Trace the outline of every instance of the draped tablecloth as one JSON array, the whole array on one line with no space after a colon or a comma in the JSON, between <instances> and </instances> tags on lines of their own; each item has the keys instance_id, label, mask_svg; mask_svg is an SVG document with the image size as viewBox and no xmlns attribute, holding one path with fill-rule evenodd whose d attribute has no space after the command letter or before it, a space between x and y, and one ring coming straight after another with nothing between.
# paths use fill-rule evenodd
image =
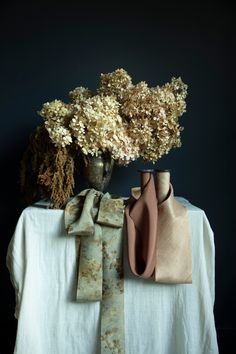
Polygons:
<instances>
[{"instance_id":1,"label":"draped tablecloth","mask_svg":"<svg viewBox=\"0 0 236 354\"><path fill-rule=\"evenodd\" d=\"M65 230L63 210L42 209L36 206L30 206L23 211L18 221L15 232L8 247L7 264L16 293L15 316L18 320L17 334L14 353L19 354L96 354L100 353L100 302L84 303L76 303L78 253L77 248L77 237L68 236ZM124 274L125 354L199 354L218 353L216 334L213 311L215 292L215 257L213 233L204 211L192 205L183 198L176 198L188 208L192 249L193 267L192 284L170 285L154 283L150 281L135 278L130 272L127 261L126 242L124 242Z\"/></svg>"}]
</instances>

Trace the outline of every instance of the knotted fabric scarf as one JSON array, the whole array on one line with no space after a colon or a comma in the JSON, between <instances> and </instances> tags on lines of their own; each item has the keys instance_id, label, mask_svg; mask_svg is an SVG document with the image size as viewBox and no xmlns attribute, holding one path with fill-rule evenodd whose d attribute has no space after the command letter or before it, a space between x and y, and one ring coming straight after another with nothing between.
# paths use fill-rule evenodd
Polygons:
<instances>
[{"instance_id":1,"label":"knotted fabric scarf","mask_svg":"<svg viewBox=\"0 0 236 354\"><path fill-rule=\"evenodd\" d=\"M167 197L162 203L158 203L153 176L151 174L150 179L142 191L140 188L133 188L125 210L127 230L128 257L131 270L134 274L144 278L148 277L157 282L174 284L183 283L192 283L192 263L191 248L187 209L174 198L173 188L171 184ZM153 253L150 248L153 247L155 264L153 266ZM140 269L142 270L145 264L146 273L141 273Z\"/></svg>"},{"instance_id":2,"label":"knotted fabric scarf","mask_svg":"<svg viewBox=\"0 0 236 354\"><path fill-rule=\"evenodd\" d=\"M65 211L65 223L66 229L69 235L78 236L79 264L78 275L77 298L78 302L97 301L101 301L101 354L116 353L124 354L124 287L122 249L122 232L124 213L124 206L123 199L113 197L108 193L104 194L93 189L88 189L83 191L72 199L66 206Z\"/></svg>"}]
</instances>

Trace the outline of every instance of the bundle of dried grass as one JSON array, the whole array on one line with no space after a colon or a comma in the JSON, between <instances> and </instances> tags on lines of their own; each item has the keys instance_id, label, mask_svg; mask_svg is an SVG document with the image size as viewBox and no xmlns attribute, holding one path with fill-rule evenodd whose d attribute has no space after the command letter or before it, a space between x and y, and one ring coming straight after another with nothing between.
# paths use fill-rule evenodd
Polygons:
<instances>
[{"instance_id":1,"label":"bundle of dried grass","mask_svg":"<svg viewBox=\"0 0 236 354\"><path fill-rule=\"evenodd\" d=\"M38 126L31 136L28 147L23 156L21 163L20 179L21 183L21 188L27 203L31 203L35 198L39 197L49 198L53 208L62 208L67 202L69 197L73 195L74 183L74 165L75 155L77 152L68 147L56 147L52 142L44 125L42 126Z\"/></svg>"}]
</instances>

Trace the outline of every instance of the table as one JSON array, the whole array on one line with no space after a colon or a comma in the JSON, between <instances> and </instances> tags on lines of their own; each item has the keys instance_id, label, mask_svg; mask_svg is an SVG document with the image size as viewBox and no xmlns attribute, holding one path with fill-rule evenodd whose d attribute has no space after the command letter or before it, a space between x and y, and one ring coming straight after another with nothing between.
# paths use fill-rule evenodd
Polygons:
<instances>
[{"instance_id":1,"label":"table","mask_svg":"<svg viewBox=\"0 0 236 354\"><path fill-rule=\"evenodd\" d=\"M8 248L7 259L7 264L16 293L15 315L18 320L18 326L14 354L100 354L100 302L84 303L75 302L77 279L77 269L78 255L76 247L76 238L68 236L65 230L63 210L53 210L30 206L23 211L18 221L15 231ZM193 284L169 285L153 283L146 280L136 279L131 273L128 266L125 241L124 273L125 348L125 354L201 354L218 353L218 349L213 310L215 295L215 254L213 234L207 218L204 211L194 206L182 198L176 198L188 208L192 247L193 267Z\"/></svg>"}]
</instances>

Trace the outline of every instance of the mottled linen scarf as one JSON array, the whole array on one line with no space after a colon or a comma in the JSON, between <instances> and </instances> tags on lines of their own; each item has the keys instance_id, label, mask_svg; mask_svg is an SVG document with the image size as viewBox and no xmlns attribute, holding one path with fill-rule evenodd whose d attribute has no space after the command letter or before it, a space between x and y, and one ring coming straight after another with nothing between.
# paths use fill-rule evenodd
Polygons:
<instances>
[{"instance_id":1,"label":"mottled linen scarf","mask_svg":"<svg viewBox=\"0 0 236 354\"><path fill-rule=\"evenodd\" d=\"M170 183L169 192L165 200L159 204L154 180L152 173L150 177L142 191L141 188L133 188L125 210L127 235L128 255L129 264L133 274L141 278L149 278L156 282L173 284L184 283L192 283L192 263L191 248L187 209L175 199L172 185Z\"/></svg>"},{"instance_id":2,"label":"mottled linen scarf","mask_svg":"<svg viewBox=\"0 0 236 354\"><path fill-rule=\"evenodd\" d=\"M69 235L78 236L79 265L78 272L77 301L81 302L94 301L101 301L101 354L116 353L122 354L125 352L124 345L124 288L122 240L122 231L124 215L124 206L123 199L118 197L113 197L108 193L104 194L93 189L88 189L83 191L76 196L66 205L65 212L65 226Z\"/></svg>"}]
</instances>

